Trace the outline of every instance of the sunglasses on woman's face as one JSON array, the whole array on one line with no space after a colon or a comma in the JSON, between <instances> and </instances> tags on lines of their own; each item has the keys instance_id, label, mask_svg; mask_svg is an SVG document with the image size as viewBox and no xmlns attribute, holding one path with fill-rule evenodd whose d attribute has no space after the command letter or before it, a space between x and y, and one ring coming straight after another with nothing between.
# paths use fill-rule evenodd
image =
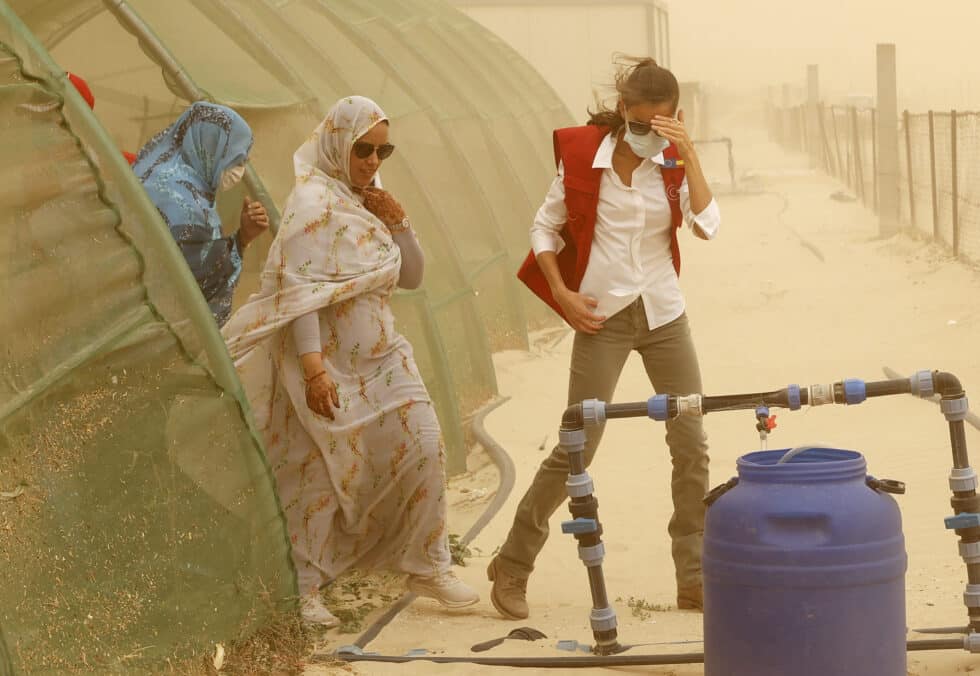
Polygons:
<instances>
[{"instance_id":1,"label":"sunglasses on woman's face","mask_svg":"<svg viewBox=\"0 0 980 676\"><path fill-rule=\"evenodd\" d=\"M367 159L372 153L377 152L377 156L379 160L384 160L391 156L395 149L394 145L387 143L376 145L361 141L358 141L353 144L353 149L356 156L361 159Z\"/></svg>"},{"instance_id":2,"label":"sunglasses on woman's face","mask_svg":"<svg viewBox=\"0 0 980 676\"><path fill-rule=\"evenodd\" d=\"M628 120L627 123L631 132L636 135L641 136L649 134L652 128L651 124Z\"/></svg>"}]
</instances>

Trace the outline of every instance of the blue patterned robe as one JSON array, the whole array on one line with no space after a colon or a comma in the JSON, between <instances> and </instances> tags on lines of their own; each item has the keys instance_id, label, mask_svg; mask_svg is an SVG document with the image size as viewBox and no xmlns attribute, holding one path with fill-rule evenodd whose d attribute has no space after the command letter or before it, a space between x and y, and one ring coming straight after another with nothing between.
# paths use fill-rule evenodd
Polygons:
<instances>
[{"instance_id":1,"label":"blue patterned robe","mask_svg":"<svg viewBox=\"0 0 980 676\"><path fill-rule=\"evenodd\" d=\"M198 101L189 107L175 123L152 138L139 152L134 171L163 217L182 252L218 324L223 324L230 315L233 294L241 272L241 253L235 236L223 237L221 223L214 203L223 171L245 162L253 141L252 133L247 123L230 108Z\"/></svg>"}]
</instances>

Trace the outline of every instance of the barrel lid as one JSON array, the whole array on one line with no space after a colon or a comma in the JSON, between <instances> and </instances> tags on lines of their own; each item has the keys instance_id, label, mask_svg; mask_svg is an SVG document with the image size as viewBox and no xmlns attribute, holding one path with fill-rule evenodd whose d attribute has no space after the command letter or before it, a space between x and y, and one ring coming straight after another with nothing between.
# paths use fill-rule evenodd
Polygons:
<instances>
[{"instance_id":1,"label":"barrel lid","mask_svg":"<svg viewBox=\"0 0 980 676\"><path fill-rule=\"evenodd\" d=\"M866 475L866 461L861 453L851 450L822 447L811 447L794 455L783 463L778 462L792 449L782 449L752 452L742 456L737 461L737 468L740 479L777 482L793 481L808 482L828 481L855 478L863 479Z\"/></svg>"}]
</instances>

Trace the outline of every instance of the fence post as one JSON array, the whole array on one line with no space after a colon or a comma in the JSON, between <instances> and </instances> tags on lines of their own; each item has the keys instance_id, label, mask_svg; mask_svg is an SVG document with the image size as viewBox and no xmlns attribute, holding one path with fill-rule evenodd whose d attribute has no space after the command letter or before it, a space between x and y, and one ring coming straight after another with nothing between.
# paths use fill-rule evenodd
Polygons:
<instances>
[{"instance_id":1,"label":"fence post","mask_svg":"<svg viewBox=\"0 0 980 676\"><path fill-rule=\"evenodd\" d=\"M829 109L832 117L835 143L835 151L838 169L838 178L846 182L849 181L849 168L845 163L841 152L836 113L833 105Z\"/></svg>"},{"instance_id":2,"label":"fence post","mask_svg":"<svg viewBox=\"0 0 980 676\"><path fill-rule=\"evenodd\" d=\"M793 116L790 104L791 98L790 85L783 82L781 90L781 99L782 103L781 110L781 133L782 131L781 142L784 149L788 149L791 145L793 124Z\"/></svg>"},{"instance_id":3,"label":"fence post","mask_svg":"<svg viewBox=\"0 0 980 676\"><path fill-rule=\"evenodd\" d=\"M957 133L957 110L951 110L951 153L952 175L952 190L953 250L954 257L958 257L960 248L959 207L958 172Z\"/></svg>"},{"instance_id":4,"label":"fence post","mask_svg":"<svg viewBox=\"0 0 980 676\"><path fill-rule=\"evenodd\" d=\"M878 109L877 142L879 157L878 166L879 214L879 231L881 236L888 237L899 231L899 174L897 81L896 68L896 49L894 44L877 44L877 101Z\"/></svg>"},{"instance_id":5,"label":"fence post","mask_svg":"<svg viewBox=\"0 0 980 676\"><path fill-rule=\"evenodd\" d=\"M815 167L820 165L820 156L822 149L822 144L818 142L819 125L816 115L819 98L819 73L817 64L808 64L807 69L807 91L806 110L805 114L808 128L807 144L811 162L811 166Z\"/></svg>"},{"instance_id":6,"label":"fence post","mask_svg":"<svg viewBox=\"0 0 980 676\"><path fill-rule=\"evenodd\" d=\"M817 105L817 112L819 123L819 128L821 140L821 146L823 150L825 161L825 170L832 175L838 175L835 165L837 159L831 155L825 120L825 111L823 103L819 102Z\"/></svg>"},{"instance_id":7,"label":"fence post","mask_svg":"<svg viewBox=\"0 0 980 676\"><path fill-rule=\"evenodd\" d=\"M774 119L775 107L773 98L773 87L771 84L767 90L767 94L765 103L766 111L767 129L770 141L776 140L774 137L775 123Z\"/></svg>"},{"instance_id":8,"label":"fence post","mask_svg":"<svg viewBox=\"0 0 980 676\"><path fill-rule=\"evenodd\" d=\"M933 218L933 240L939 240L938 208L937 187L936 162L935 143L935 130L934 113L931 109L928 113L929 131L930 156L931 195Z\"/></svg>"},{"instance_id":9,"label":"fence post","mask_svg":"<svg viewBox=\"0 0 980 676\"><path fill-rule=\"evenodd\" d=\"M873 210L877 213L879 209L878 174L878 155L877 132L877 108L871 108L870 113L871 117L872 169L872 204Z\"/></svg>"},{"instance_id":10,"label":"fence post","mask_svg":"<svg viewBox=\"0 0 980 676\"><path fill-rule=\"evenodd\" d=\"M912 159L912 154L910 122L910 112L906 109L903 113L903 122L905 129L906 152L907 174L910 214L910 223L914 230L916 226L913 170Z\"/></svg>"},{"instance_id":11,"label":"fence post","mask_svg":"<svg viewBox=\"0 0 980 676\"><path fill-rule=\"evenodd\" d=\"M853 151L855 170L854 174L855 178L855 194L860 195L863 205L867 207L867 198L863 176L863 170L860 133L859 124L856 106L851 106L849 110L852 130L851 134L854 151Z\"/></svg>"},{"instance_id":12,"label":"fence post","mask_svg":"<svg viewBox=\"0 0 980 676\"><path fill-rule=\"evenodd\" d=\"M800 149L805 153L809 152L808 135L808 126L806 116L806 107L803 103L798 108L800 124Z\"/></svg>"}]
</instances>

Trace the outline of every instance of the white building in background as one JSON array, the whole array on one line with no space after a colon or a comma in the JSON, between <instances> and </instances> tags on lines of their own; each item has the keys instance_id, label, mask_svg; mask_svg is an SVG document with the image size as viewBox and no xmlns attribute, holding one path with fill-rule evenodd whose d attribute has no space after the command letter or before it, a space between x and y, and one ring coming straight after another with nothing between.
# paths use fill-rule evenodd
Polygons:
<instances>
[{"instance_id":1,"label":"white building in background","mask_svg":"<svg viewBox=\"0 0 980 676\"><path fill-rule=\"evenodd\" d=\"M508 43L535 67L558 93L578 122L585 122L587 109L594 108L596 99L613 96L613 54L652 55L661 66L670 67L669 13L663 0L449 0L453 4Z\"/></svg>"}]
</instances>

